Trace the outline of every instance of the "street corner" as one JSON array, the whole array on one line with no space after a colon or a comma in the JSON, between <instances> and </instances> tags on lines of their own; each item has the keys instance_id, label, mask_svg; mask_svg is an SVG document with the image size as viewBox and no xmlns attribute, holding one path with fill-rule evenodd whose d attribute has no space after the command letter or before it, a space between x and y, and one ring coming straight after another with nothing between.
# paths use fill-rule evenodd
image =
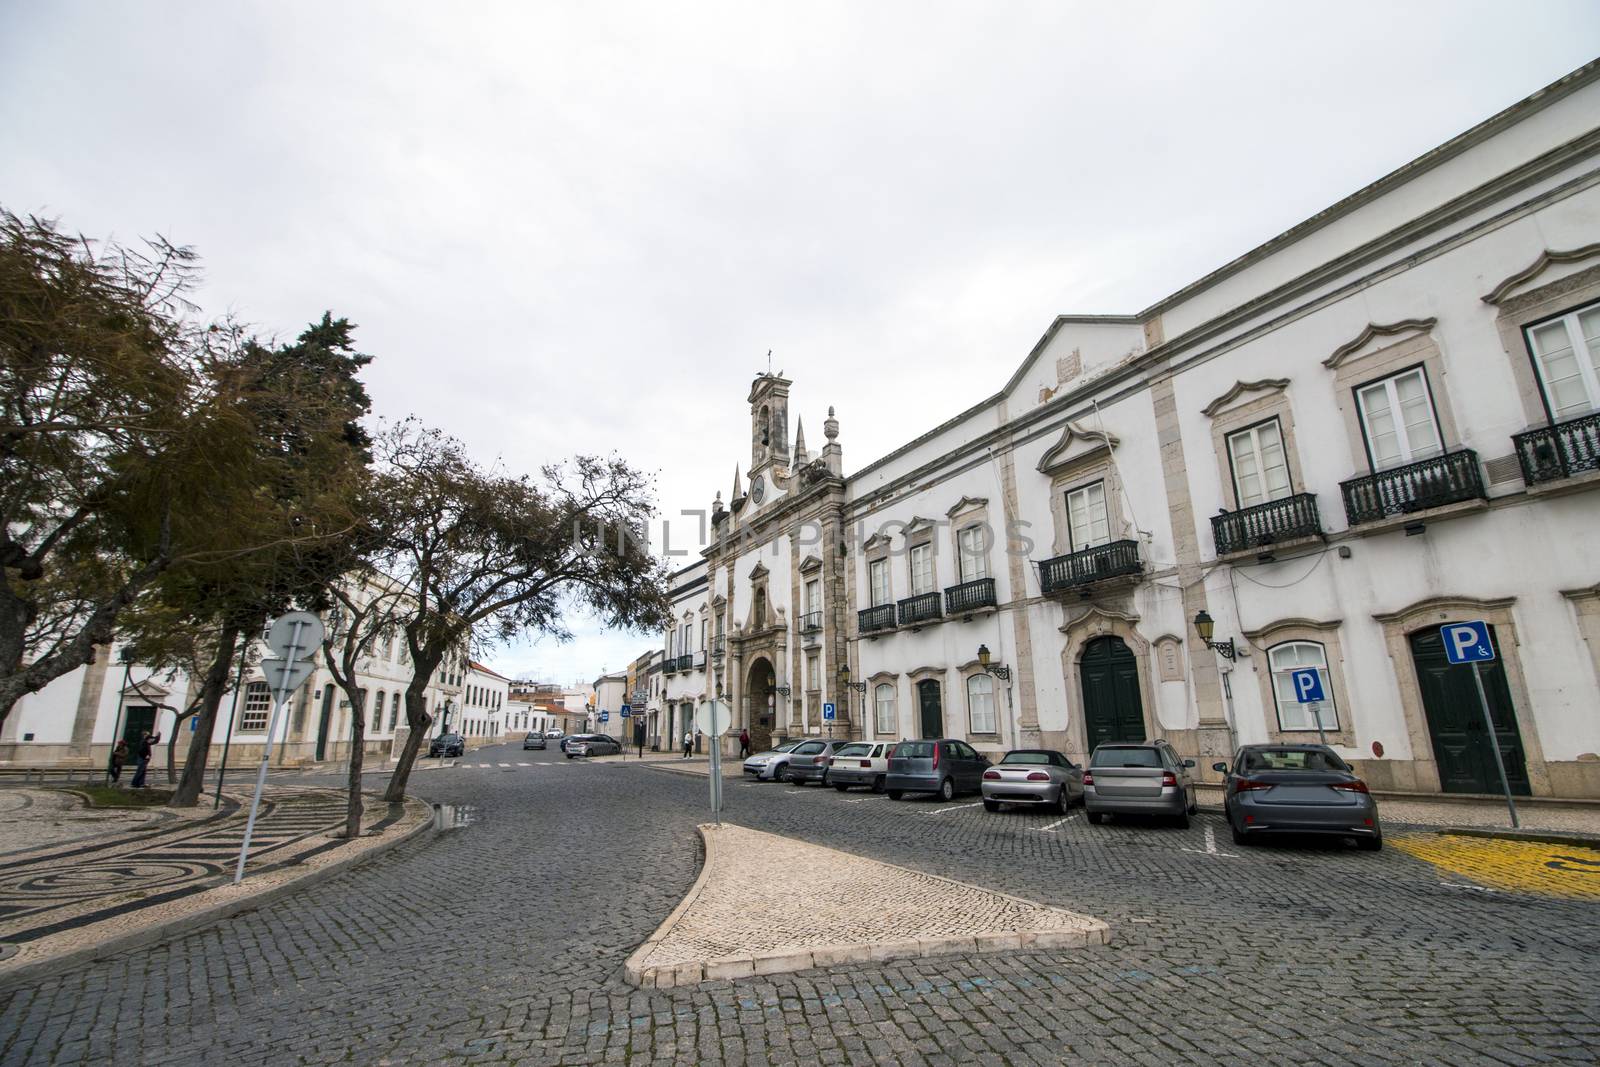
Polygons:
<instances>
[{"instance_id":1,"label":"street corner","mask_svg":"<svg viewBox=\"0 0 1600 1067\"><path fill-rule=\"evenodd\" d=\"M1391 845L1435 867L1444 883L1464 882L1477 888L1501 892L1600 902L1600 850L1581 845L1460 835L1446 832L1393 835Z\"/></svg>"}]
</instances>

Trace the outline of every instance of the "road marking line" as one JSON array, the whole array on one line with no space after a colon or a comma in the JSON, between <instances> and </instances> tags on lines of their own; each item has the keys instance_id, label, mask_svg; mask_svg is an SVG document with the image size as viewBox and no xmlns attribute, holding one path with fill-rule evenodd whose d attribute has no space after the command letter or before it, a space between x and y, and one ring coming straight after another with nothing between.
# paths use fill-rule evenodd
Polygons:
<instances>
[{"instance_id":1,"label":"road marking line","mask_svg":"<svg viewBox=\"0 0 1600 1067\"><path fill-rule=\"evenodd\" d=\"M950 812L980 806L982 801L971 803L945 807L934 810L919 812L920 814L931 815L941 814Z\"/></svg>"},{"instance_id":2,"label":"road marking line","mask_svg":"<svg viewBox=\"0 0 1600 1067\"><path fill-rule=\"evenodd\" d=\"M1182 847L1181 851L1193 853L1232 858L1237 858L1237 854L1220 852L1217 847L1214 830L1209 824L1203 828L1206 846L1204 850Z\"/></svg>"},{"instance_id":3,"label":"road marking line","mask_svg":"<svg viewBox=\"0 0 1600 1067\"><path fill-rule=\"evenodd\" d=\"M1033 828L1038 832L1056 832L1056 828L1078 817L1080 812L1065 817L1045 827Z\"/></svg>"},{"instance_id":4,"label":"road marking line","mask_svg":"<svg viewBox=\"0 0 1600 1067\"><path fill-rule=\"evenodd\" d=\"M531 763L525 762L518 762L516 766L523 767L529 767L533 765Z\"/></svg>"},{"instance_id":5,"label":"road marking line","mask_svg":"<svg viewBox=\"0 0 1600 1067\"><path fill-rule=\"evenodd\" d=\"M497 765L502 768L507 768L511 766L511 764L506 762L501 762Z\"/></svg>"}]
</instances>

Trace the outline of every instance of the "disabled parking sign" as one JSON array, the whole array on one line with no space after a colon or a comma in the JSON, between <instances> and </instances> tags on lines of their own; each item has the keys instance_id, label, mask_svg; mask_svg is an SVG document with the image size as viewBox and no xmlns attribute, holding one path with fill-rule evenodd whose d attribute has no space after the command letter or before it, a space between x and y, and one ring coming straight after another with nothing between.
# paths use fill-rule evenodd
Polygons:
<instances>
[{"instance_id":1,"label":"disabled parking sign","mask_svg":"<svg viewBox=\"0 0 1600 1067\"><path fill-rule=\"evenodd\" d=\"M1448 661L1452 664L1492 661L1496 656L1488 631L1488 624L1482 620L1448 624L1440 628Z\"/></svg>"}]
</instances>

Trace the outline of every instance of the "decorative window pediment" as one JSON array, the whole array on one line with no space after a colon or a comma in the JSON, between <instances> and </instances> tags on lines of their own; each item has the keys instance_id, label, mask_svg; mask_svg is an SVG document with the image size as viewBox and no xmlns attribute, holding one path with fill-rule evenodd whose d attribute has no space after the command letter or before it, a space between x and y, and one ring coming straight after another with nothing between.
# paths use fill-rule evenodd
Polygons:
<instances>
[{"instance_id":1,"label":"decorative window pediment","mask_svg":"<svg viewBox=\"0 0 1600 1067\"><path fill-rule=\"evenodd\" d=\"M1214 417L1228 409L1237 406L1236 402L1244 398L1252 399L1259 395L1267 395L1284 392L1289 383L1289 378L1270 378L1251 381L1240 380L1202 409L1202 414L1208 417Z\"/></svg>"},{"instance_id":2,"label":"decorative window pediment","mask_svg":"<svg viewBox=\"0 0 1600 1067\"><path fill-rule=\"evenodd\" d=\"M748 575L748 580L755 582L764 579L768 576L769 571L762 562L758 562Z\"/></svg>"},{"instance_id":3,"label":"decorative window pediment","mask_svg":"<svg viewBox=\"0 0 1600 1067\"><path fill-rule=\"evenodd\" d=\"M975 498L964 496L946 512L947 517L953 518L957 515L968 510L985 507L988 503L987 498Z\"/></svg>"},{"instance_id":4,"label":"decorative window pediment","mask_svg":"<svg viewBox=\"0 0 1600 1067\"><path fill-rule=\"evenodd\" d=\"M817 555L807 555L799 564L798 568L801 573L806 574L814 573L822 568L822 560Z\"/></svg>"},{"instance_id":5,"label":"decorative window pediment","mask_svg":"<svg viewBox=\"0 0 1600 1067\"><path fill-rule=\"evenodd\" d=\"M1409 319L1387 324L1369 323L1357 336L1335 349L1331 355L1322 362L1328 369L1336 369L1348 360L1376 348L1383 348L1416 335L1429 333L1438 321L1435 317L1421 319ZM1381 344L1373 345L1378 339L1384 339Z\"/></svg>"},{"instance_id":6,"label":"decorative window pediment","mask_svg":"<svg viewBox=\"0 0 1600 1067\"><path fill-rule=\"evenodd\" d=\"M1498 305L1513 295L1516 290L1539 277L1553 266L1579 263L1592 259L1600 258L1600 243L1592 243L1572 250L1545 250L1533 263L1503 280L1490 292L1480 297L1484 302L1493 305Z\"/></svg>"},{"instance_id":7,"label":"decorative window pediment","mask_svg":"<svg viewBox=\"0 0 1600 1067\"><path fill-rule=\"evenodd\" d=\"M1105 431L1087 428L1068 422L1064 427L1060 438L1040 459L1037 468L1041 473L1053 476L1086 459L1108 453L1120 443L1119 438Z\"/></svg>"},{"instance_id":8,"label":"decorative window pediment","mask_svg":"<svg viewBox=\"0 0 1600 1067\"><path fill-rule=\"evenodd\" d=\"M935 528L935 524L932 520L921 517L915 517L905 525L903 532L907 538L931 531Z\"/></svg>"},{"instance_id":9,"label":"decorative window pediment","mask_svg":"<svg viewBox=\"0 0 1600 1067\"><path fill-rule=\"evenodd\" d=\"M881 530L876 532L863 543L862 550L869 552L881 549L886 549L890 546L891 540L888 534Z\"/></svg>"}]
</instances>

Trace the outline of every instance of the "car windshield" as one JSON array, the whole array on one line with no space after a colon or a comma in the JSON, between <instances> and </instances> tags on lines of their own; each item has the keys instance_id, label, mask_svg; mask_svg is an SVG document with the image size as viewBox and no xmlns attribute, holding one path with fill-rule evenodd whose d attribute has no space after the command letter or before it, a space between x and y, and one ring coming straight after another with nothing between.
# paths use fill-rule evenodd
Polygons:
<instances>
[{"instance_id":1,"label":"car windshield","mask_svg":"<svg viewBox=\"0 0 1600 1067\"><path fill-rule=\"evenodd\" d=\"M1347 771L1349 767L1334 754L1315 750L1277 749L1267 749L1247 752L1244 761L1244 771Z\"/></svg>"},{"instance_id":2,"label":"car windshield","mask_svg":"<svg viewBox=\"0 0 1600 1067\"><path fill-rule=\"evenodd\" d=\"M1102 747L1096 750L1093 757L1092 765L1096 767L1109 768L1159 768L1163 765L1158 752L1152 748L1133 747L1123 748Z\"/></svg>"},{"instance_id":3,"label":"car windshield","mask_svg":"<svg viewBox=\"0 0 1600 1067\"><path fill-rule=\"evenodd\" d=\"M802 741L796 740L780 745L770 751L776 753L786 753L791 751L800 745Z\"/></svg>"},{"instance_id":4,"label":"car windshield","mask_svg":"<svg viewBox=\"0 0 1600 1067\"><path fill-rule=\"evenodd\" d=\"M902 758L930 758L933 754L934 742L922 741L914 741L900 743L895 750L895 756Z\"/></svg>"},{"instance_id":5,"label":"car windshield","mask_svg":"<svg viewBox=\"0 0 1600 1067\"><path fill-rule=\"evenodd\" d=\"M836 750L835 754L839 756L865 756L869 754L871 746L867 744L857 743L852 743L842 746Z\"/></svg>"},{"instance_id":6,"label":"car windshield","mask_svg":"<svg viewBox=\"0 0 1600 1067\"><path fill-rule=\"evenodd\" d=\"M1020 751L1008 753L1001 762L1005 764L1019 764L1046 765L1051 763L1050 754L1045 752L1034 752Z\"/></svg>"}]
</instances>

